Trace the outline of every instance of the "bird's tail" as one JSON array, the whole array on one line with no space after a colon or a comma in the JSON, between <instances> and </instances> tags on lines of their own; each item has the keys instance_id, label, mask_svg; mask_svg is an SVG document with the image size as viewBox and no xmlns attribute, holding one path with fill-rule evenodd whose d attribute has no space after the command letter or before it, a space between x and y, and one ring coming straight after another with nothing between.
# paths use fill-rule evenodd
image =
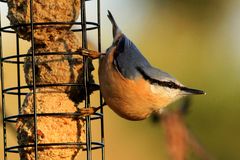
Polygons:
<instances>
[{"instance_id":1,"label":"bird's tail","mask_svg":"<svg viewBox=\"0 0 240 160\"><path fill-rule=\"evenodd\" d=\"M113 16L109 10L108 11L108 15L107 15L113 26L113 35L114 41L118 39L118 38L122 33L117 24Z\"/></svg>"}]
</instances>

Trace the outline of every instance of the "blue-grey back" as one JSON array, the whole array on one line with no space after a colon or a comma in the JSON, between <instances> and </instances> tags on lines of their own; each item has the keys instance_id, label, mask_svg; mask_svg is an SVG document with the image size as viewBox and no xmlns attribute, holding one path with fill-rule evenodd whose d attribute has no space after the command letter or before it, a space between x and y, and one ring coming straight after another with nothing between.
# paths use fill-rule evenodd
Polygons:
<instances>
[{"instance_id":1,"label":"blue-grey back","mask_svg":"<svg viewBox=\"0 0 240 160\"><path fill-rule=\"evenodd\" d=\"M124 34L120 39L115 52L114 55L114 62L116 66L120 72L123 76L129 79L134 79L140 76L142 76L141 75L137 69L139 67L147 67L151 65L149 63L137 48Z\"/></svg>"}]
</instances>

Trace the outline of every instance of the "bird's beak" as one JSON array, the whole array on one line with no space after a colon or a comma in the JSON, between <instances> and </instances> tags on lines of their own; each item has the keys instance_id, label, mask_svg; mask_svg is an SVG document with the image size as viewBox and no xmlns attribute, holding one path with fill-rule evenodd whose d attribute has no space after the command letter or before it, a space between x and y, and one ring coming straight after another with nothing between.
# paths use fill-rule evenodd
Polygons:
<instances>
[{"instance_id":1,"label":"bird's beak","mask_svg":"<svg viewBox=\"0 0 240 160\"><path fill-rule=\"evenodd\" d=\"M184 95L198 94L206 94L204 91L196 89L194 89L186 87L182 87L181 90L182 90Z\"/></svg>"}]
</instances>

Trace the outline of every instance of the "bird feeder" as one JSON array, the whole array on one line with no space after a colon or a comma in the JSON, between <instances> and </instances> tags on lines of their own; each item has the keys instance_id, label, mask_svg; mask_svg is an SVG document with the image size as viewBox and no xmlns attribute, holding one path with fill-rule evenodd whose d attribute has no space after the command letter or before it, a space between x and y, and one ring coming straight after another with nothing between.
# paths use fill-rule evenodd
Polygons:
<instances>
[{"instance_id":1,"label":"bird feeder","mask_svg":"<svg viewBox=\"0 0 240 160\"><path fill-rule=\"evenodd\" d=\"M103 110L92 115L82 115L81 111L82 107L87 108L91 107L91 99L90 94L94 91L99 92L99 85L95 84L92 72L94 69L91 59L81 53L81 49L88 49L88 31L96 30L97 42L98 46L97 50L101 52L100 7L100 0L95 1L75 0L63 0L59 1L51 0L0 0L1 5L7 4L8 8L7 17L11 24L4 27L2 22L0 23L1 63L1 82L2 110L3 122L4 160L11 159L12 154L18 154L20 160L78 160L84 153L86 159L91 160L93 157L92 150L100 149L101 153L100 158L104 160ZM7 79L5 77L5 73L12 73L6 64L11 64L17 67L15 72L17 84L15 85L6 86ZM97 22L93 22L87 21L87 8L85 3L96 3L96 16ZM100 141L92 141L91 120L100 121ZM5 52L6 45L4 36L10 36L15 34L15 49L16 53L9 53ZM9 126L15 126L17 141L17 145L8 144ZM21 50L23 40L29 43L30 47L25 54ZM17 106L10 106L11 100L5 98L9 95L17 98ZM14 107L19 112L16 114L6 114L10 107ZM99 106L103 105L101 96L99 100ZM24 77L24 82L20 79Z\"/></svg>"}]
</instances>

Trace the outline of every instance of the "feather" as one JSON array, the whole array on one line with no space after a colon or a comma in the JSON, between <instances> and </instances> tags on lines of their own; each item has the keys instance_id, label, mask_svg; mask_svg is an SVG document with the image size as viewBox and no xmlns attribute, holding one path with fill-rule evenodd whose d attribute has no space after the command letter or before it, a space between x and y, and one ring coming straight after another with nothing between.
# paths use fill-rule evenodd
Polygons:
<instances>
[{"instance_id":1,"label":"feather","mask_svg":"<svg viewBox=\"0 0 240 160\"><path fill-rule=\"evenodd\" d=\"M156 84L165 87L176 89L180 89L183 85L179 83L176 79L167 73L151 66L144 66L140 67L137 67L137 69L141 74L145 80L147 80L152 84Z\"/></svg>"},{"instance_id":2,"label":"feather","mask_svg":"<svg viewBox=\"0 0 240 160\"><path fill-rule=\"evenodd\" d=\"M141 75L137 69L137 67L146 66L150 66L149 62L148 62L134 44L124 35L120 38L120 39L117 45L117 47L114 54L114 64L115 66L122 75L126 78L131 79L135 79L141 76Z\"/></svg>"}]
</instances>

